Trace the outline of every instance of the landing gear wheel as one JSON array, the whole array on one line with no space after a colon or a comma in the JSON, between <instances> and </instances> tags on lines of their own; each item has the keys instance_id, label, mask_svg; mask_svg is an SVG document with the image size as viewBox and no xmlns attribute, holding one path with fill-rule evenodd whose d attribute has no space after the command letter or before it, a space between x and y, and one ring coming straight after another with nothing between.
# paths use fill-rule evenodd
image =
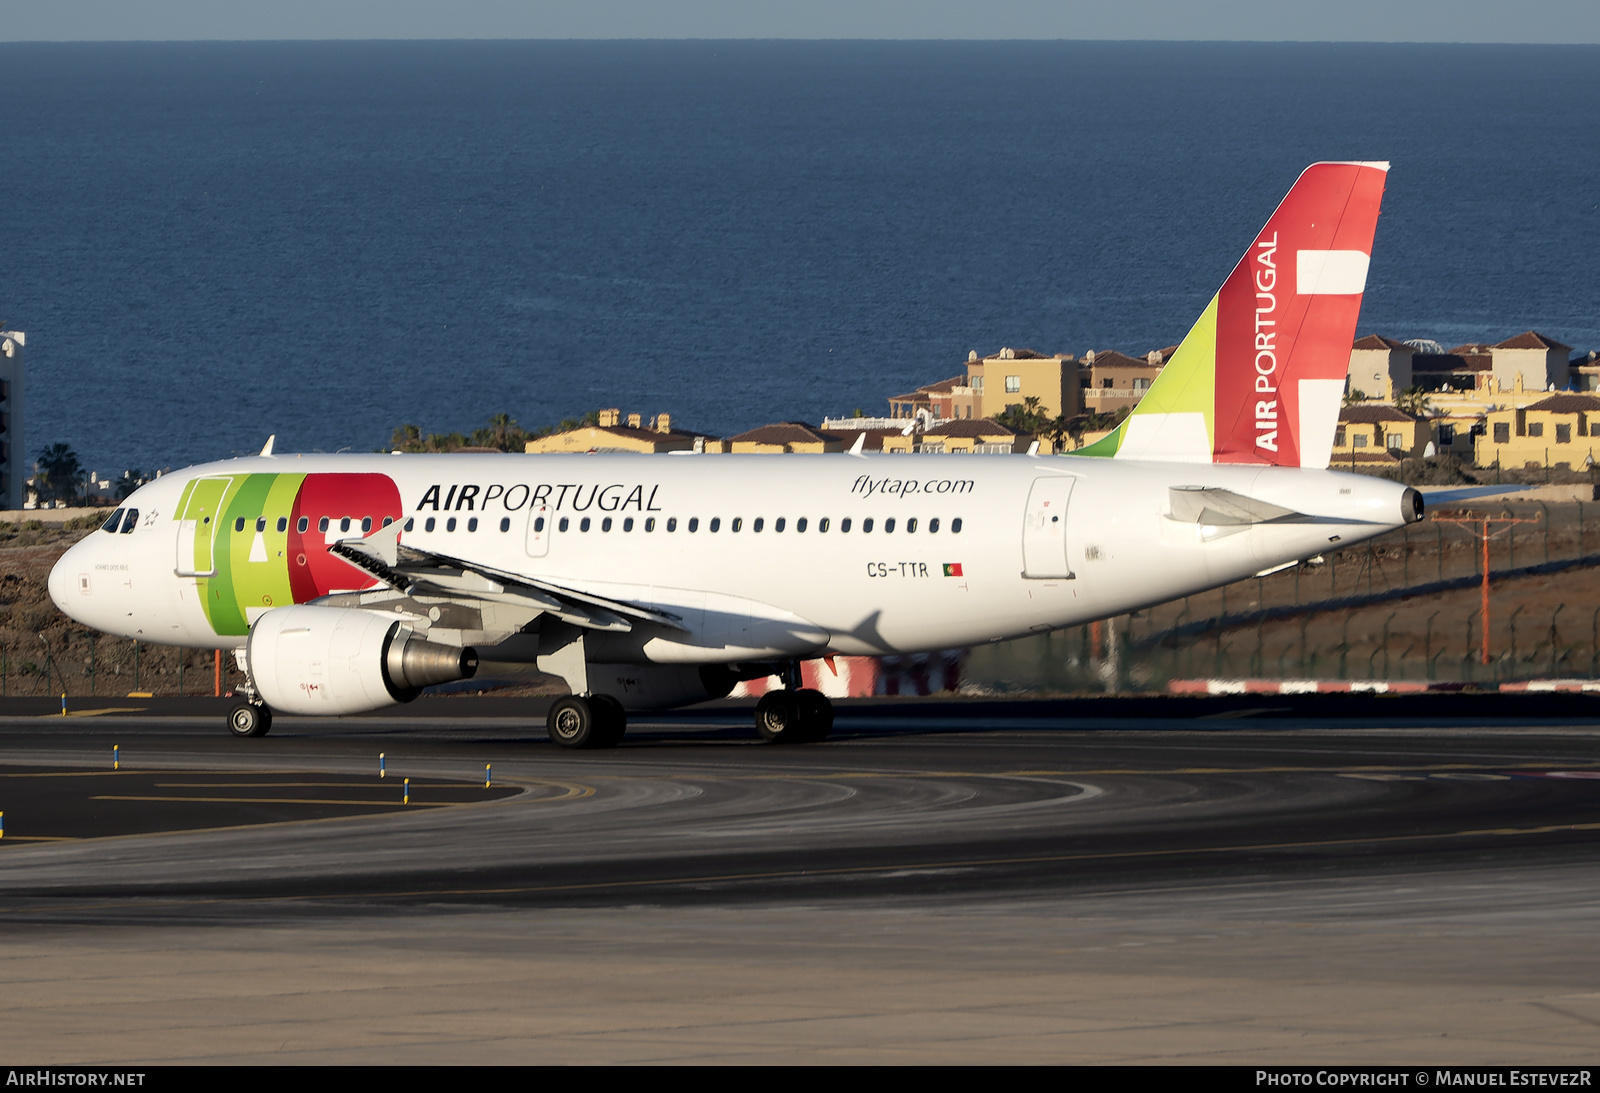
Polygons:
<instances>
[{"instance_id":1,"label":"landing gear wheel","mask_svg":"<svg viewBox=\"0 0 1600 1093\"><path fill-rule=\"evenodd\" d=\"M590 705L600 722L598 734L600 738L592 747L601 748L609 748L618 746L623 738L627 725L627 715L622 703L614 696L597 694L589 696Z\"/></svg>"},{"instance_id":2,"label":"landing gear wheel","mask_svg":"<svg viewBox=\"0 0 1600 1093\"><path fill-rule=\"evenodd\" d=\"M228 727L233 736L241 738L265 736L269 732L272 720L270 710L264 705L257 705L246 702L235 705L228 713Z\"/></svg>"},{"instance_id":3,"label":"landing gear wheel","mask_svg":"<svg viewBox=\"0 0 1600 1093\"><path fill-rule=\"evenodd\" d=\"M834 716L832 704L824 694L814 689L805 689L795 692L799 712L800 742L812 743L825 741L831 732Z\"/></svg>"},{"instance_id":4,"label":"landing gear wheel","mask_svg":"<svg viewBox=\"0 0 1600 1093\"><path fill-rule=\"evenodd\" d=\"M768 743L785 743L804 742L799 702L794 691L780 690L766 692L758 703L755 714L755 722L758 734Z\"/></svg>"},{"instance_id":5,"label":"landing gear wheel","mask_svg":"<svg viewBox=\"0 0 1600 1093\"><path fill-rule=\"evenodd\" d=\"M626 726L626 719L620 703L610 696L597 695L588 697L571 696L560 699L552 705L546 720L550 739L559 746L575 749L593 749L615 747L620 741Z\"/></svg>"}]
</instances>

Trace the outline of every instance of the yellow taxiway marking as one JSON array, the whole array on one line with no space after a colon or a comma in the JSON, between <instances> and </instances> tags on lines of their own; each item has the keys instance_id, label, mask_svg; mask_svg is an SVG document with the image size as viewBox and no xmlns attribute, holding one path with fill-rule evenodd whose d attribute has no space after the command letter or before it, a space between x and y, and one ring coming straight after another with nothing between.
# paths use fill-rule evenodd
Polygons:
<instances>
[{"instance_id":1,"label":"yellow taxiway marking","mask_svg":"<svg viewBox=\"0 0 1600 1093\"><path fill-rule=\"evenodd\" d=\"M90 799L148 802L182 802L248 804L291 804L410 808L423 807L448 807L459 802L419 802L407 804L398 801L369 799L363 800L300 798L208 797L176 795L98 795Z\"/></svg>"},{"instance_id":2,"label":"yellow taxiway marking","mask_svg":"<svg viewBox=\"0 0 1600 1093\"><path fill-rule=\"evenodd\" d=\"M106 708L68 711L65 716L72 717L89 717L107 714L137 712L143 712L145 707L116 707Z\"/></svg>"},{"instance_id":3,"label":"yellow taxiway marking","mask_svg":"<svg viewBox=\"0 0 1600 1093\"><path fill-rule=\"evenodd\" d=\"M194 782L153 783L158 788L359 788L384 788L398 783L399 779L374 779L355 782ZM468 781L444 781L437 783L426 783L413 778L411 784L413 788L482 789L481 784Z\"/></svg>"}]
</instances>

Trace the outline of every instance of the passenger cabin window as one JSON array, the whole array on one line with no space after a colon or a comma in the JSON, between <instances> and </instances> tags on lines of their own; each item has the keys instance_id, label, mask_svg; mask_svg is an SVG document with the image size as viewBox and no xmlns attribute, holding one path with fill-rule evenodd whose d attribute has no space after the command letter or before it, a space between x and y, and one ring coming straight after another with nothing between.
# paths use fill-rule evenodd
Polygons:
<instances>
[{"instance_id":1,"label":"passenger cabin window","mask_svg":"<svg viewBox=\"0 0 1600 1093\"><path fill-rule=\"evenodd\" d=\"M841 520L840 529L842 533L847 533L851 530L852 524L852 519L847 517Z\"/></svg>"},{"instance_id":2,"label":"passenger cabin window","mask_svg":"<svg viewBox=\"0 0 1600 1093\"><path fill-rule=\"evenodd\" d=\"M655 529L656 520L653 518L647 518L645 522L644 529L647 532L653 532Z\"/></svg>"},{"instance_id":3,"label":"passenger cabin window","mask_svg":"<svg viewBox=\"0 0 1600 1093\"><path fill-rule=\"evenodd\" d=\"M666 523L666 530L669 532L675 532L677 525L677 521L675 517L668 519Z\"/></svg>"},{"instance_id":4,"label":"passenger cabin window","mask_svg":"<svg viewBox=\"0 0 1600 1093\"><path fill-rule=\"evenodd\" d=\"M413 531L415 522L413 517L408 517L405 522L402 530L405 532L409 532Z\"/></svg>"},{"instance_id":5,"label":"passenger cabin window","mask_svg":"<svg viewBox=\"0 0 1600 1093\"><path fill-rule=\"evenodd\" d=\"M287 529L288 523L287 517L279 517L276 522L276 531L279 533L285 533Z\"/></svg>"},{"instance_id":6,"label":"passenger cabin window","mask_svg":"<svg viewBox=\"0 0 1600 1093\"><path fill-rule=\"evenodd\" d=\"M121 508L117 508L101 525L101 530L110 533L115 533L119 531L121 521L125 510Z\"/></svg>"},{"instance_id":7,"label":"passenger cabin window","mask_svg":"<svg viewBox=\"0 0 1600 1093\"><path fill-rule=\"evenodd\" d=\"M426 518L424 529L427 532L431 532L435 531L436 525L436 518L432 517Z\"/></svg>"},{"instance_id":8,"label":"passenger cabin window","mask_svg":"<svg viewBox=\"0 0 1600 1093\"><path fill-rule=\"evenodd\" d=\"M735 517L731 522L731 531L736 533L742 530L743 523L742 518Z\"/></svg>"},{"instance_id":9,"label":"passenger cabin window","mask_svg":"<svg viewBox=\"0 0 1600 1093\"><path fill-rule=\"evenodd\" d=\"M916 518L911 518L907 520L906 527L906 533L914 533L917 529L918 522Z\"/></svg>"},{"instance_id":10,"label":"passenger cabin window","mask_svg":"<svg viewBox=\"0 0 1600 1093\"><path fill-rule=\"evenodd\" d=\"M602 518L601 530L604 532L608 532L612 530L613 521L611 517Z\"/></svg>"},{"instance_id":11,"label":"passenger cabin window","mask_svg":"<svg viewBox=\"0 0 1600 1093\"><path fill-rule=\"evenodd\" d=\"M569 518L565 517L561 517L559 521L558 528L560 532L567 532L569 528Z\"/></svg>"},{"instance_id":12,"label":"passenger cabin window","mask_svg":"<svg viewBox=\"0 0 1600 1093\"><path fill-rule=\"evenodd\" d=\"M370 532L372 528L372 517L364 517L361 522L361 530L364 534Z\"/></svg>"},{"instance_id":13,"label":"passenger cabin window","mask_svg":"<svg viewBox=\"0 0 1600 1093\"><path fill-rule=\"evenodd\" d=\"M445 531L449 532L453 532L456 530L457 522L457 518L453 516L447 519Z\"/></svg>"},{"instance_id":14,"label":"passenger cabin window","mask_svg":"<svg viewBox=\"0 0 1600 1093\"><path fill-rule=\"evenodd\" d=\"M886 534L895 532L895 518L887 518L884 522L884 530Z\"/></svg>"},{"instance_id":15,"label":"passenger cabin window","mask_svg":"<svg viewBox=\"0 0 1600 1093\"><path fill-rule=\"evenodd\" d=\"M862 523L862 530L864 534L873 532L874 520L870 517L864 519Z\"/></svg>"},{"instance_id":16,"label":"passenger cabin window","mask_svg":"<svg viewBox=\"0 0 1600 1093\"><path fill-rule=\"evenodd\" d=\"M774 521L774 531L781 534L785 529L786 523L786 518L780 517Z\"/></svg>"},{"instance_id":17,"label":"passenger cabin window","mask_svg":"<svg viewBox=\"0 0 1600 1093\"><path fill-rule=\"evenodd\" d=\"M257 517L255 529L257 533L262 533L265 531L267 521L265 516Z\"/></svg>"},{"instance_id":18,"label":"passenger cabin window","mask_svg":"<svg viewBox=\"0 0 1600 1093\"><path fill-rule=\"evenodd\" d=\"M343 517L340 522L340 529L341 533L346 533L350 530L352 521L350 517Z\"/></svg>"},{"instance_id":19,"label":"passenger cabin window","mask_svg":"<svg viewBox=\"0 0 1600 1093\"><path fill-rule=\"evenodd\" d=\"M763 531L764 527L764 518L760 517L756 517L753 523L753 531L759 533Z\"/></svg>"},{"instance_id":20,"label":"passenger cabin window","mask_svg":"<svg viewBox=\"0 0 1600 1093\"><path fill-rule=\"evenodd\" d=\"M631 532L634 528L634 518L628 517L623 520L623 532Z\"/></svg>"},{"instance_id":21,"label":"passenger cabin window","mask_svg":"<svg viewBox=\"0 0 1600 1093\"><path fill-rule=\"evenodd\" d=\"M691 533L698 532L699 522L697 517L689 519L688 526L688 531Z\"/></svg>"},{"instance_id":22,"label":"passenger cabin window","mask_svg":"<svg viewBox=\"0 0 1600 1093\"><path fill-rule=\"evenodd\" d=\"M818 527L819 533L826 533L830 527L830 518L821 518L818 523Z\"/></svg>"},{"instance_id":23,"label":"passenger cabin window","mask_svg":"<svg viewBox=\"0 0 1600 1093\"><path fill-rule=\"evenodd\" d=\"M709 531L716 534L720 529L721 523L720 518L712 518L709 524Z\"/></svg>"},{"instance_id":24,"label":"passenger cabin window","mask_svg":"<svg viewBox=\"0 0 1600 1093\"><path fill-rule=\"evenodd\" d=\"M476 532L478 525L478 520L476 517L468 518L467 527L467 532Z\"/></svg>"},{"instance_id":25,"label":"passenger cabin window","mask_svg":"<svg viewBox=\"0 0 1600 1093\"><path fill-rule=\"evenodd\" d=\"M951 523L951 530L952 534L959 534L962 529L962 518L954 518Z\"/></svg>"},{"instance_id":26,"label":"passenger cabin window","mask_svg":"<svg viewBox=\"0 0 1600 1093\"><path fill-rule=\"evenodd\" d=\"M297 531L302 534L308 531L309 521L308 517L302 516L297 520Z\"/></svg>"},{"instance_id":27,"label":"passenger cabin window","mask_svg":"<svg viewBox=\"0 0 1600 1093\"><path fill-rule=\"evenodd\" d=\"M930 518L929 523L928 530L930 534L939 532L940 527L940 518Z\"/></svg>"},{"instance_id":28,"label":"passenger cabin window","mask_svg":"<svg viewBox=\"0 0 1600 1093\"><path fill-rule=\"evenodd\" d=\"M244 531L246 521L244 517L238 517L235 522L235 532L238 533Z\"/></svg>"},{"instance_id":29,"label":"passenger cabin window","mask_svg":"<svg viewBox=\"0 0 1600 1093\"><path fill-rule=\"evenodd\" d=\"M326 533L329 528L330 522L328 517L325 516L320 518L317 525L319 532Z\"/></svg>"},{"instance_id":30,"label":"passenger cabin window","mask_svg":"<svg viewBox=\"0 0 1600 1093\"><path fill-rule=\"evenodd\" d=\"M589 532L591 525L591 519L587 517L583 517L580 522L579 528L581 532Z\"/></svg>"},{"instance_id":31,"label":"passenger cabin window","mask_svg":"<svg viewBox=\"0 0 1600 1093\"><path fill-rule=\"evenodd\" d=\"M804 533L807 529L807 518L802 517L797 519L796 524L796 529L797 533Z\"/></svg>"},{"instance_id":32,"label":"passenger cabin window","mask_svg":"<svg viewBox=\"0 0 1600 1093\"><path fill-rule=\"evenodd\" d=\"M509 517L501 518L500 525L500 531L504 533L509 531L511 522Z\"/></svg>"}]
</instances>

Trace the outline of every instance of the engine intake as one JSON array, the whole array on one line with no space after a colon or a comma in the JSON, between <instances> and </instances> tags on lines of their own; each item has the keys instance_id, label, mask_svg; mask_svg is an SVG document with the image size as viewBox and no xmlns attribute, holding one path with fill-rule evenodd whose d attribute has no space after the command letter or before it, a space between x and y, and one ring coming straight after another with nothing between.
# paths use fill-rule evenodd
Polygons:
<instances>
[{"instance_id":1,"label":"engine intake","mask_svg":"<svg viewBox=\"0 0 1600 1093\"><path fill-rule=\"evenodd\" d=\"M258 617L250 629L245 656L252 685L269 706L283 713L335 715L362 712L413 700L428 686L473 677L479 664L475 650L430 642L391 615L370 610L297 605L271 610Z\"/></svg>"}]
</instances>

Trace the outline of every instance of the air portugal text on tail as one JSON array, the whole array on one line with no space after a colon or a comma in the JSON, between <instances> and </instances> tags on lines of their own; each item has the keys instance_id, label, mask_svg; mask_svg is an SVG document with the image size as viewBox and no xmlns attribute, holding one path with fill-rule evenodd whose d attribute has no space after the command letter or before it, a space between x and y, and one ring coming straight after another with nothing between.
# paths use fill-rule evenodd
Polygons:
<instances>
[{"instance_id":1,"label":"air portugal text on tail","mask_svg":"<svg viewBox=\"0 0 1600 1093\"><path fill-rule=\"evenodd\" d=\"M1317 163L1305 170L1218 291L1145 397L1115 432L1077 454L1163 461L1234 463L1325 468L1329 460L1385 182L1388 163Z\"/></svg>"},{"instance_id":2,"label":"air portugal text on tail","mask_svg":"<svg viewBox=\"0 0 1600 1093\"><path fill-rule=\"evenodd\" d=\"M1086 459L1032 454L959 459L846 452L822 455L277 454L272 451L171 473L139 488L95 532L68 549L50 573L50 595L62 610L87 625L138 640L233 650L240 673L228 728L243 738L267 733L274 713L326 716L380 709L474 675L479 661L529 663L567 685L544 716L550 739L565 747L608 748L623 739L629 711L669 708L726 695L737 681L779 676L753 711L756 730L768 741L822 741L833 726L829 697L803 685L802 661L839 656L899 655L973 646L1110 617L1293 564L1422 518L1421 496L1398 483L1326 469L1385 173L1370 164L1317 164L1300 178L1131 416Z\"/></svg>"}]
</instances>

